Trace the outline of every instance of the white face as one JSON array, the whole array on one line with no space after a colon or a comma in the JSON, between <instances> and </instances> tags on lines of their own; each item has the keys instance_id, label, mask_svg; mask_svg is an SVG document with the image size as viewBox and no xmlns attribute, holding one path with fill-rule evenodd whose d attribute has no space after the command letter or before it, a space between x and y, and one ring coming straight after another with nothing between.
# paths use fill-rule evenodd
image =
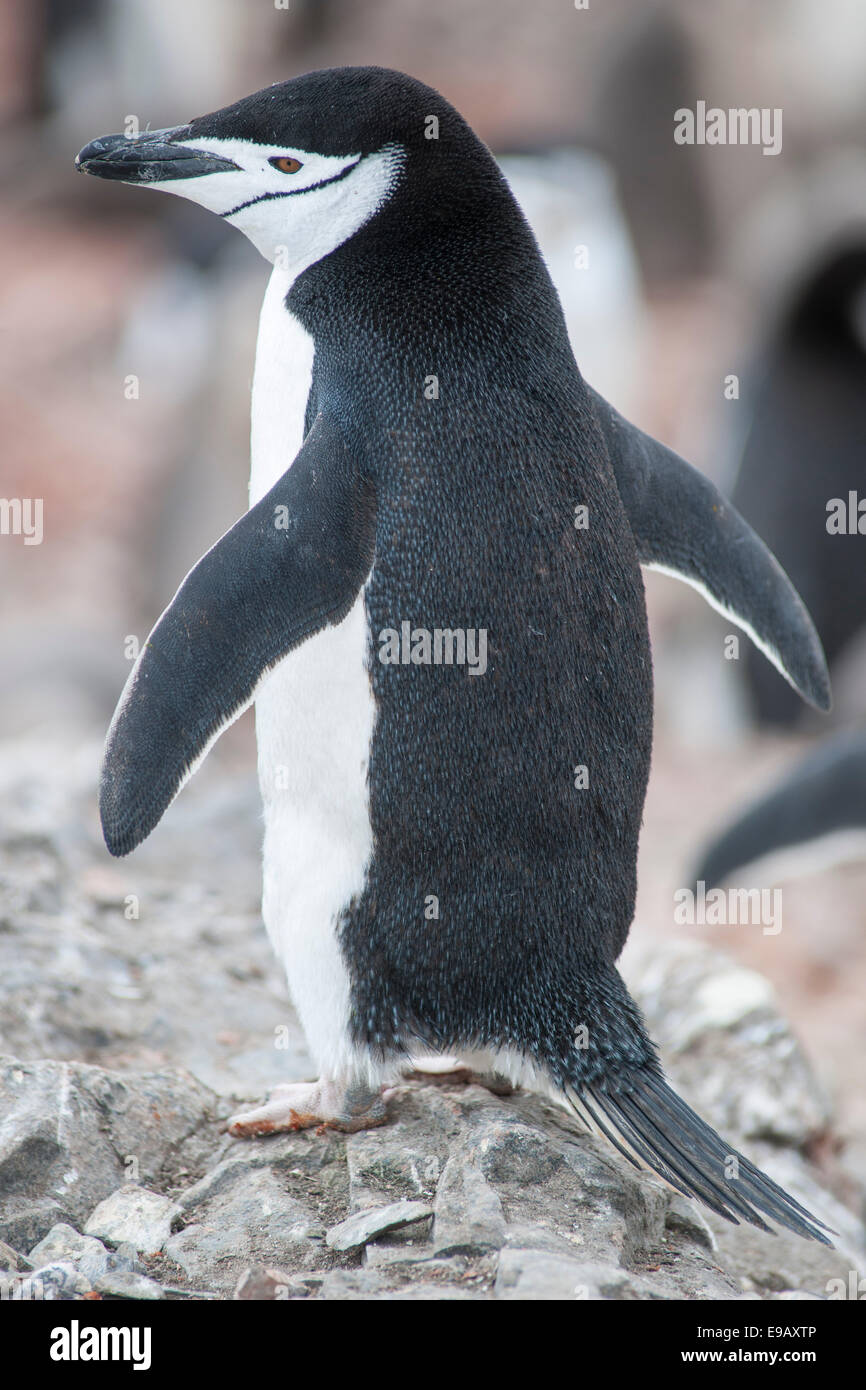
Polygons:
<instances>
[{"instance_id":1,"label":"white face","mask_svg":"<svg viewBox=\"0 0 866 1390\"><path fill-rule=\"evenodd\" d=\"M362 227L384 204L396 184L406 154L399 145L390 145L370 155L328 156L283 146L265 146L238 139L199 138L182 141L184 147L229 158L240 168L221 171L186 179L173 179L148 185L195 201L240 229L268 261L278 264L293 276L325 256Z\"/></svg>"}]
</instances>

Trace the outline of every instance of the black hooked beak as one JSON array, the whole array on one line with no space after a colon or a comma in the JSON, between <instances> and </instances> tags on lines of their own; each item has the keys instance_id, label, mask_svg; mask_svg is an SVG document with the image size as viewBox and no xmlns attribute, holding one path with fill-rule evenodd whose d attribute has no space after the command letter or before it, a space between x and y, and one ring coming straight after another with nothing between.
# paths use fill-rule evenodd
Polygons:
<instances>
[{"instance_id":1,"label":"black hooked beak","mask_svg":"<svg viewBox=\"0 0 866 1390\"><path fill-rule=\"evenodd\" d=\"M216 172L240 169L238 165L229 159L185 146L175 138L187 132L188 126L146 132L134 137L117 134L100 137L86 145L76 157L75 164L80 171L106 179L143 184L196 177Z\"/></svg>"}]
</instances>

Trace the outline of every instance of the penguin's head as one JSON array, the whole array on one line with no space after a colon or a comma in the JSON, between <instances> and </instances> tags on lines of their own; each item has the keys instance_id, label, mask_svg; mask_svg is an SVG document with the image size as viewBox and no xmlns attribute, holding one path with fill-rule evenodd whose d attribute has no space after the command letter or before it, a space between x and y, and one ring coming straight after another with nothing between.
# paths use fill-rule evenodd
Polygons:
<instances>
[{"instance_id":1,"label":"penguin's head","mask_svg":"<svg viewBox=\"0 0 866 1390\"><path fill-rule=\"evenodd\" d=\"M75 160L79 170L99 177L154 187L194 200L242 230L266 258L296 273L326 255L361 228L387 205L412 166L423 166L431 194L441 165L440 122L448 123L451 180L460 177L453 156L459 152L489 155L455 111L432 89L403 74L379 68L337 68L312 73L274 85L187 125L138 134L101 136L84 147Z\"/></svg>"}]
</instances>

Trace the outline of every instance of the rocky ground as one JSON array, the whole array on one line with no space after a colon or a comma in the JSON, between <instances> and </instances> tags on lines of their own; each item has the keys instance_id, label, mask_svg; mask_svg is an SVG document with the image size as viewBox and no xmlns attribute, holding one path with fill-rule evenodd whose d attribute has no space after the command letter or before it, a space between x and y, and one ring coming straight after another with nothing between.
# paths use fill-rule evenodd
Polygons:
<instances>
[{"instance_id":1,"label":"rocky ground","mask_svg":"<svg viewBox=\"0 0 866 1390\"><path fill-rule=\"evenodd\" d=\"M255 787L225 756L212 758L135 859L114 864L100 847L92 800L98 744L83 733L78 744L18 741L0 749L0 1154L0 1291L4 1297L115 1298L708 1299L823 1298L865 1262L861 1187L841 1154L832 1108L762 976L693 940L636 942L627 970L676 1083L690 1101L839 1233L835 1250L721 1223L628 1166L557 1107L531 1094L496 1095L476 1084L404 1082L391 1095L389 1125L352 1136L309 1132L246 1142L228 1137L224 1124L239 1097L255 1097L277 1080L308 1076L311 1065L258 916L258 820Z\"/></svg>"}]
</instances>

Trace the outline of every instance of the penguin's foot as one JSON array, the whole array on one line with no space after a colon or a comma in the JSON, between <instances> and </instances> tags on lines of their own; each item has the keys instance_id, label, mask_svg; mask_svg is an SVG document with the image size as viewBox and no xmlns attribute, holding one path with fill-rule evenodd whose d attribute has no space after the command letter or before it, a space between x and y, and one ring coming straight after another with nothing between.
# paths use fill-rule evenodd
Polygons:
<instances>
[{"instance_id":1,"label":"penguin's foot","mask_svg":"<svg viewBox=\"0 0 866 1390\"><path fill-rule=\"evenodd\" d=\"M228 1123L228 1132L235 1137L247 1138L285 1131L296 1131L308 1128L333 1129L349 1133L387 1123L386 1103L381 1092L360 1085L322 1079L315 1082L281 1084L274 1088L261 1106L232 1116Z\"/></svg>"}]
</instances>

